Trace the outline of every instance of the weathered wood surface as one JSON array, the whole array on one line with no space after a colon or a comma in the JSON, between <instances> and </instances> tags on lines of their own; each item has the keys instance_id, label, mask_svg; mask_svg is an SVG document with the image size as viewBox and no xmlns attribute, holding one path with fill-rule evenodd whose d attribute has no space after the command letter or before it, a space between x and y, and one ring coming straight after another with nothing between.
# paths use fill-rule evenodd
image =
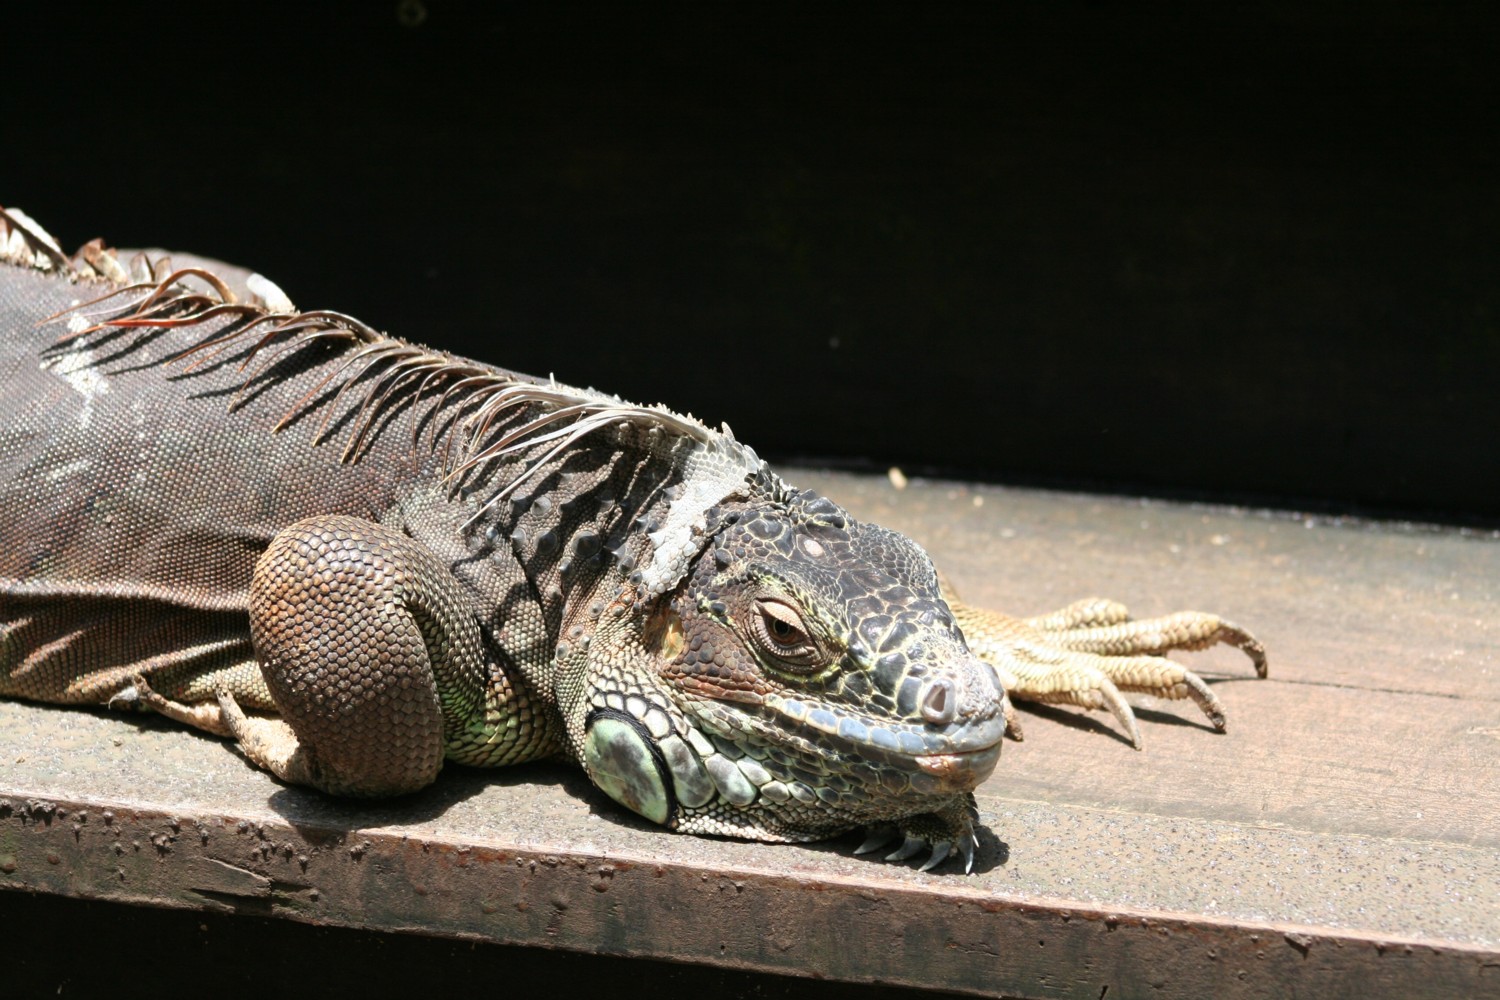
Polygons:
<instances>
[{"instance_id":1,"label":"weathered wood surface","mask_svg":"<svg viewBox=\"0 0 1500 1000\"><path fill-rule=\"evenodd\" d=\"M290 917L295 919L989 994L1057 997L1340 995L1476 996L1500 992L1500 565L1500 542L1488 535L958 485L915 483L899 493L881 479L804 474L792 478L835 495L856 514L909 531L925 543L970 600L1030 614L1094 592L1125 601L1139 616L1192 606L1220 612L1255 630L1271 649L1271 679L1257 682L1237 652L1194 656L1230 712L1229 733L1212 733L1190 705L1140 702L1146 751L1133 752L1107 717L1056 710L1025 712L1026 742L1010 745L979 798L987 828L974 877L851 858L852 841L795 848L671 836L618 811L572 771L550 765L495 773L454 769L431 791L398 802L351 805L273 783L215 741L162 724L0 702L0 887Z\"/></svg>"}]
</instances>

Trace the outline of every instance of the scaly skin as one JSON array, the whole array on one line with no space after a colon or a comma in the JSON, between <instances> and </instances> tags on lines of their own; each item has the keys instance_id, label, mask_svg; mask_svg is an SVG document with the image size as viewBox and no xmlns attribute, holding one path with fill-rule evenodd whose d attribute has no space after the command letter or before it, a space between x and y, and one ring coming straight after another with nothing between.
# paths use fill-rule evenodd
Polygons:
<instances>
[{"instance_id":1,"label":"scaly skin","mask_svg":"<svg viewBox=\"0 0 1500 1000\"><path fill-rule=\"evenodd\" d=\"M384 336L341 314L299 312L265 279L215 262L129 260L95 242L71 259L23 214L0 212L0 385L20 416L0 432L0 696L153 711L234 740L247 758L285 781L354 796L405 794L433 782L446 759L494 767L561 753L583 767L602 792L675 831L800 842L867 828L864 851L899 836L892 859L974 857L974 790L994 769L1005 729L1020 735L1006 696L1113 708L1140 745L1122 689L1196 699L1222 728L1223 710L1200 679L1157 654L1227 641L1248 651L1264 675L1264 651L1243 629L1195 612L1137 624L1106 601L1023 622L948 600L928 556L907 537L855 520L828 499L789 487L744 445L685 416L504 371Z\"/></svg>"}]
</instances>

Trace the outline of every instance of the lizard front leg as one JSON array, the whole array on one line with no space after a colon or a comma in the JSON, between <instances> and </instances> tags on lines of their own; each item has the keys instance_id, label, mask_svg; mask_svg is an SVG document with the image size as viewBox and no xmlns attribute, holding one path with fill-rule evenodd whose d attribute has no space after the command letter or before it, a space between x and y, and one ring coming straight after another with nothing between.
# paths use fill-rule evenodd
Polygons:
<instances>
[{"instance_id":1,"label":"lizard front leg","mask_svg":"<svg viewBox=\"0 0 1500 1000\"><path fill-rule=\"evenodd\" d=\"M224 720L249 758L281 779L336 794L363 796L394 795L418 790L435 779L448 748L484 711L485 674L481 635L464 590L430 550L394 528L353 517L332 515L301 520L278 534L256 565L250 592L251 636L267 685L284 721L245 716L227 690L218 693Z\"/></svg>"}]
</instances>

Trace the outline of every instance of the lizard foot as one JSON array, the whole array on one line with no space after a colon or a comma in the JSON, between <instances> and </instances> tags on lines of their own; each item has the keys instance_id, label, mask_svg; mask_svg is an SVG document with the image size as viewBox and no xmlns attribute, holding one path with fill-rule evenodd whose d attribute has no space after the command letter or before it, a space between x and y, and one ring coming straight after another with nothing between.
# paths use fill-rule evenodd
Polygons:
<instances>
[{"instance_id":1,"label":"lizard foot","mask_svg":"<svg viewBox=\"0 0 1500 1000\"><path fill-rule=\"evenodd\" d=\"M919 814L890 823L879 823L866 828L866 839L853 853L864 854L885 848L899 839L900 845L884 858L888 861L906 861L927 850L931 854L918 870L924 872L936 868L955 854L963 859L965 874L972 873L974 853L978 841L975 829L978 813L974 798L971 793L954 800L951 804L936 812Z\"/></svg>"},{"instance_id":2,"label":"lizard foot","mask_svg":"<svg viewBox=\"0 0 1500 1000\"><path fill-rule=\"evenodd\" d=\"M130 685L112 695L107 704L110 709L121 707L137 707L151 710L165 717L221 737L228 737L233 734L224 723L218 705L211 702L203 702L189 705L169 699L154 690L143 674L138 673L132 676Z\"/></svg>"},{"instance_id":3,"label":"lizard foot","mask_svg":"<svg viewBox=\"0 0 1500 1000\"><path fill-rule=\"evenodd\" d=\"M282 719L248 716L240 707L232 694L225 690L217 692L217 706L229 732L236 740L242 753L254 764L286 782L321 787L320 783L289 724Z\"/></svg>"},{"instance_id":4,"label":"lizard foot","mask_svg":"<svg viewBox=\"0 0 1500 1000\"><path fill-rule=\"evenodd\" d=\"M1123 695L1128 691L1168 699L1192 699L1216 729L1223 732L1228 724L1223 706L1201 677L1161 654L1174 650L1201 650L1220 643L1241 649L1251 660L1258 677L1268 676L1265 647L1248 631L1216 615L1190 611L1137 621L1117 602L1094 598L1080 601L1051 614L1022 620L960 603L949 586L944 592L974 653L994 667L1008 696L1020 700L1110 710L1137 750L1143 745L1135 714ZM1020 739L1019 726L1007 711L1007 734Z\"/></svg>"}]
</instances>

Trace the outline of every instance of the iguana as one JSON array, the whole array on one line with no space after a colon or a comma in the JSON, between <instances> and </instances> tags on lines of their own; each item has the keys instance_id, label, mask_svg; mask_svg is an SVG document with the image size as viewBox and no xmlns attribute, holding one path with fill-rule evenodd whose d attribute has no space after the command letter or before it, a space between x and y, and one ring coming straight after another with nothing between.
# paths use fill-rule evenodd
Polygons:
<instances>
[{"instance_id":1,"label":"iguana","mask_svg":"<svg viewBox=\"0 0 1500 1000\"><path fill-rule=\"evenodd\" d=\"M800 842L866 829L865 851L902 839L889 859L974 857L974 788L994 770L1005 731L1020 736L1009 698L1110 708L1140 746L1124 690L1195 700L1221 730L1223 708L1200 678L1159 654L1227 642L1244 650L1264 677L1265 651L1251 635L1217 616L1191 612L1136 622L1115 602L1088 600L1039 618L1017 620L957 602L922 549L903 535L854 519L830 499L791 487L730 433L668 410L495 368L387 336L337 311L300 311L266 278L205 259L116 252L96 239L71 257L23 212L0 210L0 379L8 415L0 429L0 694L55 703L149 710L235 741L246 758L284 781L349 796L402 795L430 784L446 760L487 767L563 755L619 804L674 831Z\"/></svg>"}]
</instances>

